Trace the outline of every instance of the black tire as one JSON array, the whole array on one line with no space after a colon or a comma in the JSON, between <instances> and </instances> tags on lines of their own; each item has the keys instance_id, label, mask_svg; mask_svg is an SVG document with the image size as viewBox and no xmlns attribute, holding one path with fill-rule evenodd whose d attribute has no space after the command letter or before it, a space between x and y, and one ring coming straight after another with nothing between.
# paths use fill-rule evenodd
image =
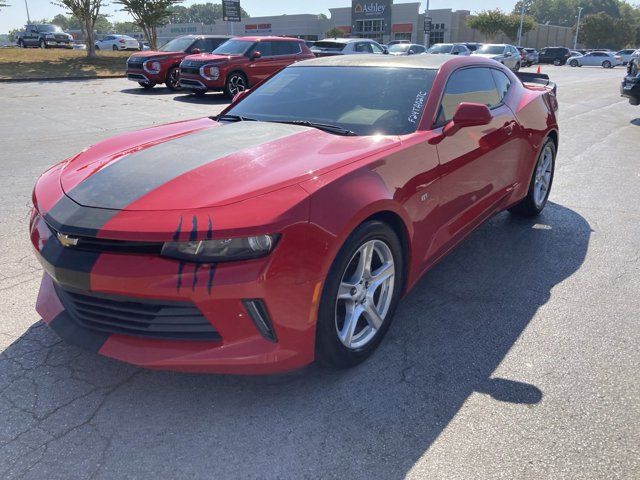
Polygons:
<instances>
[{"instance_id":1,"label":"black tire","mask_svg":"<svg viewBox=\"0 0 640 480\"><path fill-rule=\"evenodd\" d=\"M527 195L521 202L509 208L509 211L514 214L522 216L531 217L540 214L546 205L552 187L555 170L555 161L557 150L555 143L552 138L547 138L542 147L531 177L528 190ZM552 153L551 170L551 176L548 188L544 200L537 206L534 196L535 180L538 167L543 158L543 155L548 145L551 149Z\"/></svg>"},{"instance_id":2,"label":"black tire","mask_svg":"<svg viewBox=\"0 0 640 480\"><path fill-rule=\"evenodd\" d=\"M39 48L45 49L47 48L46 41L44 39L40 39L39 42Z\"/></svg>"},{"instance_id":3,"label":"black tire","mask_svg":"<svg viewBox=\"0 0 640 480\"><path fill-rule=\"evenodd\" d=\"M167 88L173 91L180 91L181 87L179 83L179 67L173 67L168 70L165 84L166 84Z\"/></svg>"},{"instance_id":4,"label":"black tire","mask_svg":"<svg viewBox=\"0 0 640 480\"><path fill-rule=\"evenodd\" d=\"M115 45L113 45L112 48L113 51L119 51L118 47Z\"/></svg>"},{"instance_id":5,"label":"black tire","mask_svg":"<svg viewBox=\"0 0 640 480\"><path fill-rule=\"evenodd\" d=\"M244 90L249 88L249 84L246 75L241 72L233 72L229 74L225 82L224 93L227 97L231 99L240 91ZM242 86L241 90L237 88Z\"/></svg>"},{"instance_id":6,"label":"black tire","mask_svg":"<svg viewBox=\"0 0 640 480\"><path fill-rule=\"evenodd\" d=\"M100 50L100 47L97 45L95 45L95 50L98 51Z\"/></svg>"},{"instance_id":7,"label":"black tire","mask_svg":"<svg viewBox=\"0 0 640 480\"><path fill-rule=\"evenodd\" d=\"M520 70L521 66L520 62L516 63L516 64L514 68L514 72L518 72Z\"/></svg>"},{"instance_id":8,"label":"black tire","mask_svg":"<svg viewBox=\"0 0 640 480\"><path fill-rule=\"evenodd\" d=\"M612 65L610 61L605 61L602 63L602 67L605 68L612 68Z\"/></svg>"},{"instance_id":9,"label":"black tire","mask_svg":"<svg viewBox=\"0 0 640 480\"><path fill-rule=\"evenodd\" d=\"M21 48L26 48L26 47L23 40L21 39L19 39L18 42L18 47Z\"/></svg>"},{"instance_id":10,"label":"black tire","mask_svg":"<svg viewBox=\"0 0 640 480\"><path fill-rule=\"evenodd\" d=\"M571 60L570 65L572 67L578 67L579 65L578 61L574 59L575 60Z\"/></svg>"},{"instance_id":11,"label":"black tire","mask_svg":"<svg viewBox=\"0 0 640 480\"><path fill-rule=\"evenodd\" d=\"M138 82L140 86L144 88L146 90L151 90L156 85L153 83L148 83Z\"/></svg>"},{"instance_id":12,"label":"black tire","mask_svg":"<svg viewBox=\"0 0 640 480\"><path fill-rule=\"evenodd\" d=\"M562 64L562 60L558 58L557 58L553 60L553 64L556 66L561 66Z\"/></svg>"},{"instance_id":13,"label":"black tire","mask_svg":"<svg viewBox=\"0 0 640 480\"><path fill-rule=\"evenodd\" d=\"M318 320L316 330L316 360L322 365L333 368L346 368L354 366L360 363L370 356L381 342L391 323L403 288L404 280L404 256L401 243L394 231L385 223L376 220L363 223L350 235L338 253L330 269L324 286L318 311ZM354 349L346 347L338 336L338 327L336 315L336 301L339 287L346 270L354 256L360 247L371 240L378 240L384 242L391 252L395 266L393 290L391 294L390 304L381 326L370 340L360 348Z\"/></svg>"}]
</instances>

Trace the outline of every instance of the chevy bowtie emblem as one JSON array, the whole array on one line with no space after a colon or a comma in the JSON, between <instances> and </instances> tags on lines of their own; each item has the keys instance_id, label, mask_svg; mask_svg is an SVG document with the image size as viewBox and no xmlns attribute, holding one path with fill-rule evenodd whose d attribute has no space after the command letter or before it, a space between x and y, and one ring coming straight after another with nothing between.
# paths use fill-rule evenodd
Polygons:
<instances>
[{"instance_id":1,"label":"chevy bowtie emblem","mask_svg":"<svg viewBox=\"0 0 640 480\"><path fill-rule=\"evenodd\" d=\"M69 247L76 246L78 243L79 239L74 237L69 236L65 234L58 232L57 237L61 244L65 247Z\"/></svg>"}]
</instances>

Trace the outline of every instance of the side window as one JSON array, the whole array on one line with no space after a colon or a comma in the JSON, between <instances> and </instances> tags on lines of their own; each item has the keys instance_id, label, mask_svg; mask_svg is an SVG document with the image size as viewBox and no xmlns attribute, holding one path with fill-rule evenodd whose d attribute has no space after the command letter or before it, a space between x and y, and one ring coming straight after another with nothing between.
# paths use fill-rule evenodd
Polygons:
<instances>
[{"instance_id":1,"label":"side window","mask_svg":"<svg viewBox=\"0 0 640 480\"><path fill-rule=\"evenodd\" d=\"M376 44L370 43L372 44L369 44L371 49L374 54L383 54L384 52L381 47L380 47Z\"/></svg>"},{"instance_id":2,"label":"side window","mask_svg":"<svg viewBox=\"0 0 640 480\"><path fill-rule=\"evenodd\" d=\"M255 46L254 50L260 52L262 57L268 57L273 56L272 42L264 41L266 42L260 42Z\"/></svg>"},{"instance_id":3,"label":"side window","mask_svg":"<svg viewBox=\"0 0 640 480\"><path fill-rule=\"evenodd\" d=\"M204 45L201 49L202 51L211 52L221 45L225 40L220 38L205 38L203 41ZM196 47L199 48L201 47Z\"/></svg>"},{"instance_id":4,"label":"side window","mask_svg":"<svg viewBox=\"0 0 640 480\"><path fill-rule=\"evenodd\" d=\"M356 44L355 51L359 53L373 53L373 51L369 43L360 42Z\"/></svg>"},{"instance_id":5,"label":"side window","mask_svg":"<svg viewBox=\"0 0 640 480\"><path fill-rule=\"evenodd\" d=\"M545 55L547 54L547 50L545 49L539 51L539 55Z\"/></svg>"},{"instance_id":6,"label":"side window","mask_svg":"<svg viewBox=\"0 0 640 480\"><path fill-rule=\"evenodd\" d=\"M414 49L415 49L415 53L424 53L426 50L424 46L415 46Z\"/></svg>"},{"instance_id":7,"label":"side window","mask_svg":"<svg viewBox=\"0 0 640 480\"><path fill-rule=\"evenodd\" d=\"M273 51L273 55L290 55L301 52L298 42L282 41L272 42Z\"/></svg>"},{"instance_id":8,"label":"side window","mask_svg":"<svg viewBox=\"0 0 640 480\"><path fill-rule=\"evenodd\" d=\"M289 52L289 54L298 54L302 52L301 42L286 42L288 46Z\"/></svg>"},{"instance_id":9,"label":"side window","mask_svg":"<svg viewBox=\"0 0 640 480\"><path fill-rule=\"evenodd\" d=\"M491 72L494 78L498 92L501 103L506 96L508 92L511 85L511 81L504 73L495 69L492 69Z\"/></svg>"},{"instance_id":10,"label":"side window","mask_svg":"<svg viewBox=\"0 0 640 480\"><path fill-rule=\"evenodd\" d=\"M451 120L459 104L465 102L485 104L490 108L502 103L497 88L490 69L486 68L465 68L454 72L449 78L443 95L436 122L437 125L442 125Z\"/></svg>"},{"instance_id":11,"label":"side window","mask_svg":"<svg viewBox=\"0 0 640 480\"><path fill-rule=\"evenodd\" d=\"M203 52L207 51L205 39L201 38L199 38L193 43L189 49L189 51L192 51L197 48Z\"/></svg>"}]
</instances>

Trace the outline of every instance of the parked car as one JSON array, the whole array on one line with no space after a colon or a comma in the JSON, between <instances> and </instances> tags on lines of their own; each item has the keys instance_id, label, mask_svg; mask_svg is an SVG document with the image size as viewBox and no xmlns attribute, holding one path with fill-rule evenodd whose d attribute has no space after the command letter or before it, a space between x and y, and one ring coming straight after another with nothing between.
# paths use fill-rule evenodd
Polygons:
<instances>
[{"instance_id":1,"label":"parked car","mask_svg":"<svg viewBox=\"0 0 640 480\"><path fill-rule=\"evenodd\" d=\"M127 60L127 79L137 82L145 89L152 89L156 84L165 83L170 90L180 90L179 75L179 64L186 56L203 52L211 52L224 43L232 37L223 35L188 35L175 38L164 45L157 51L146 51L134 54Z\"/></svg>"},{"instance_id":2,"label":"parked car","mask_svg":"<svg viewBox=\"0 0 640 480\"><path fill-rule=\"evenodd\" d=\"M306 40L305 43L309 49L315 45L316 41L314 41Z\"/></svg>"},{"instance_id":3,"label":"parked car","mask_svg":"<svg viewBox=\"0 0 640 480\"><path fill-rule=\"evenodd\" d=\"M357 38L333 38L319 41L311 48L311 52L317 57L337 55L364 54L383 54L388 53L383 46L373 40Z\"/></svg>"},{"instance_id":4,"label":"parked car","mask_svg":"<svg viewBox=\"0 0 640 480\"><path fill-rule=\"evenodd\" d=\"M636 50L634 49L624 49L617 52L616 55L621 57L623 62L623 65L626 66L631 59Z\"/></svg>"},{"instance_id":5,"label":"parked car","mask_svg":"<svg viewBox=\"0 0 640 480\"><path fill-rule=\"evenodd\" d=\"M485 44L480 48L471 54L474 55L496 60L515 72L519 71L521 64L521 58L520 53L515 46L507 44Z\"/></svg>"},{"instance_id":6,"label":"parked car","mask_svg":"<svg viewBox=\"0 0 640 480\"><path fill-rule=\"evenodd\" d=\"M431 46L427 51L427 53L432 54L446 54L468 56L472 53L464 44L458 43L439 43Z\"/></svg>"},{"instance_id":7,"label":"parked car","mask_svg":"<svg viewBox=\"0 0 640 480\"><path fill-rule=\"evenodd\" d=\"M190 55L184 58L180 65L180 84L182 88L202 96L208 91L221 91L230 98L267 78L284 67L296 62L314 57L304 41L296 38L278 37L259 37L239 37L228 41L209 54Z\"/></svg>"},{"instance_id":8,"label":"parked car","mask_svg":"<svg viewBox=\"0 0 640 480\"><path fill-rule=\"evenodd\" d=\"M622 57L616 55L610 52L598 51L594 51L586 54L570 57L567 63L572 67L591 66L600 66L604 68L611 68L623 64Z\"/></svg>"},{"instance_id":9,"label":"parked car","mask_svg":"<svg viewBox=\"0 0 640 480\"><path fill-rule=\"evenodd\" d=\"M384 338L401 297L415 286L422 275L487 219L505 209L519 215L538 215L545 207L553 179L558 142L557 103L552 86L530 88L507 68L479 56L414 55L410 57L364 55L320 58L291 65L250 91L244 91L220 115L158 126L106 140L45 171L34 186L30 239L45 270L36 307L44 322L67 341L114 359L157 369L253 374L288 371L316 361L336 367L350 367L367 359ZM514 239L536 234L528 221Z\"/></svg>"},{"instance_id":10,"label":"parked car","mask_svg":"<svg viewBox=\"0 0 640 480\"><path fill-rule=\"evenodd\" d=\"M558 66L566 64L567 60L571 57L571 53L569 49L564 47L546 47L539 51L539 60L538 60L540 64L552 64Z\"/></svg>"},{"instance_id":11,"label":"parked car","mask_svg":"<svg viewBox=\"0 0 640 480\"><path fill-rule=\"evenodd\" d=\"M631 58L627 66L627 74L624 79L621 86L621 95L629 99L629 104L636 106L640 105L640 56Z\"/></svg>"},{"instance_id":12,"label":"parked car","mask_svg":"<svg viewBox=\"0 0 640 480\"><path fill-rule=\"evenodd\" d=\"M388 47L388 53L392 55L407 55L422 54L426 52L426 49L424 45L407 43L398 43Z\"/></svg>"},{"instance_id":13,"label":"parked car","mask_svg":"<svg viewBox=\"0 0 640 480\"><path fill-rule=\"evenodd\" d=\"M479 48L484 44L480 43L470 42L466 42L462 44L464 45L472 52L476 51Z\"/></svg>"},{"instance_id":14,"label":"parked car","mask_svg":"<svg viewBox=\"0 0 640 480\"><path fill-rule=\"evenodd\" d=\"M50 24L30 24L25 26L24 32L19 32L17 40L17 45L21 48L33 47L46 48L53 48L55 47L73 49L73 37L69 34L64 32L59 26Z\"/></svg>"},{"instance_id":15,"label":"parked car","mask_svg":"<svg viewBox=\"0 0 640 480\"><path fill-rule=\"evenodd\" d=\"M394 41L390 41L385 45L388 47L390 47L397 44L409 44L413 43L409 40L392 40Z\"/></svg>"},{"instance_id":16,"label":"parked car","mask_svg":"<svg viewBox=\"0 0 640 480\"><path fill-rule=\"evenodd\" d=\"M526 53L526 61L525 66L530 66L538 63L539 57L538 52L536 49L532 48L525 48L524 50Z\"/></svg>"},{"instance_id":17,"label":"parked car","mask_svg":"<svg viewBox=\"0 0 640 480\"><path fill-rule=\"evenodd\" d=\"M140 50L140 45L138 40L132 37L125 35L105 35L102 39L96 40L95 45L96 50L111 50L115 51L124 50Z\"/></svg>"}]
</instances>

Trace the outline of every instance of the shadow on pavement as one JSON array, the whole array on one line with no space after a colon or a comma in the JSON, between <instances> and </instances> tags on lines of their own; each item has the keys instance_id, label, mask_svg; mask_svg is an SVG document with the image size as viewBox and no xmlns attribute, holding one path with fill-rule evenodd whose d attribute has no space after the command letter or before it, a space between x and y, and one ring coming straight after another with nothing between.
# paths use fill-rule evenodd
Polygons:
<instances>
[{"instance_id":1,"label":"shadow on pavement","mask_svg":"<svg viewBox=\"0 0 640 480\"><path fill-rule=\"evenodd\" d=\"M203 95L197 95L183 92L182 91L183 95L177 96L173 99L176 101L195 104L209 104L216 105L229 104L230 100L224 94L220 93L210 93Z\"/></svg>"},{"instance_id":2,"label":"shadow on pavement","mask_svg":"<svg viewBox=\"0 0 640 480\"><path fill-rule=\"evenodd\" d=\"M13 478L25 474L37 478L119 477L224 478L403 478L416 462L425 455L473 392L532 409L544 396L538 388L517 379L492 376L541 306L547 302L552 288L575 273L584 260L592 229L578 213L552 203L539 218L532 220L500 214L475 232L466 242L428 273L400 305L395 322L377 353L366 363L347 371L328 371L312 366L301 371L274 377L244 377L192 375L145 371L78 350L63 343L41 322L33 326L0 355L0 405L5 421L0 423L0 477Z\"/></svg>"},{"instance_id":3,"label":"shadow on pavement","mask_svg":"<svg viewBox=\"0 0 640 480\"><path fill-rule=\"evenodd\" d=\"M636 119L630 121L631 124L636 126L640 126L640 118L636 118Z\"/></svg>"},{"instance_id":4,"label":"shadow on pavement","mask_svg":"<svg viewBox=\"0 0 640 480\"><path fill-rule=\"evenodd\" d=\"M128 88L120 90L122 93L134 95L147 96L170 95L178 95L183 92L177 91L173 91L163 85L158 85L151 89L146 90L142 87L136 87Z\"/></svg>"}]
</instances>

